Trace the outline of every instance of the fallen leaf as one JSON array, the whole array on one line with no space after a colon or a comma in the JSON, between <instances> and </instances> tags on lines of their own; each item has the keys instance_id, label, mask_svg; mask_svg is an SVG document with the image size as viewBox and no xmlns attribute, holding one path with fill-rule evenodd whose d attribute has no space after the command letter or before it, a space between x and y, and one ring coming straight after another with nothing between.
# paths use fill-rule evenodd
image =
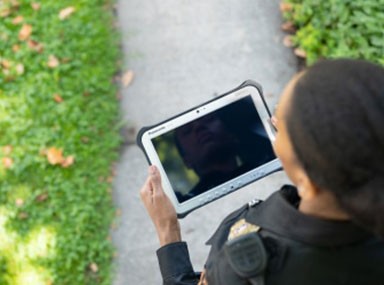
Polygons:
<instances>
[{"instance_id":1,"label":"fallen leaf","mask_svg":"<svg viewBox=\"0 0 384 285\"><path fill-rule=\"evenodd\" d=\"M67 63L71 61L71 58L65 57L67 58L64 58L60 61L63 63Z\"/></svg>"},{"instance_id":2,"label":"fallen leaf","mask_svg":"<svg viewBox=\"0 0 384 285\"><path fill-rule=\"evenodd\" d=\"M5 17L9 16L11 12L11 9L7 8L5 8L1 10L0 13L0 17L4 18Z\"/></svg>"},{"instance_id":3,"label":"fallen leaf","mask_svg":"<svg viewBox=\"0 0 384 285\"><path fill-rule=\"evenodd\" d=\"M22 23L24 20L23 16L20 15L16 17L12 20L12 23L16 25Z\"/></svg>"},{"instance_id":4,"label":"fallen leaf","mask_svg":"<svg viewBox=\"0 0 384 285\"><path fill-rule=\"evenodd\" d=\"M24 202L23 200L19 198L20 199L16 199L15 203L17 207L19 207L23 206Z\"/></svg>"},{"instance_id":5,"label":"fallen leaf","mask_svg":"<svg viewBox=\"0 0 384 285\"><path fill-rule=\"evenodd\" d=\"M69 17L75 10L75 8L71 6L66 8L65 8L60 11L59 16L60 20L63 20Z\"/></svg>"},{"instance_id":6,"label":"fallen leaf","mask_svg":"<svg viewBox=\"0 0 384 285\"><path fill-rule=\"evenodd\" d=\"M23 41L29 38L32 32L32 26L27 24L24 24L21 29L19 33L19 40Z\"/></svg>"},{"instance_id":7,"label":"fallen leaf","mask_svg":"<svg viewBox=\"0 0 384 285\"><path fill-rule=\"evenodd\" d=\"M117 172L117 168L116 164L113 164L111 168L111 174L112 176L116 176Z\"/></svg>"},{"instance_id":8,"label":"fallen leaf","mask_svg":"<svg viewBox=\"0 0 384 285\"><path fill-rule=\"evenodd\" d=\"M92 272L96 273L97 271L98 273L99 268L98 270L98 265L95 263L91 263L89 266Z\"/></svg>"},{"instance_id":9,"label":"fallen leaf","mask_svg":"<svg viewBox=\"0 0 384 285\"><path fill-rule=\"evenodd\" d=\"M19 219L22 219L23 220L28 218L28 214L24 212L22 212L18 215Z\"/></svg>"},{"instance_id":10,"label":"fallen leaf","mask_svg":"<svg viewBox=\"0 0 384 285\"><path fill-rule=\"evenodd\" d=\"M20 46L16 44L12 46L12 51L16 53L17 52L20 50Z\"/></svg>"},{"instance_id":11,"label":"fallen leaf","mask_svg":"<svg viewBox=\"0 0 384 285\"><path fill-rule=\"evenodd\" d=\"M58 94L54 94L54 98L55 102L59 103L63 102L63 98Z\"/></svg>"},{"instance_id":12,"label":"fallen leaf","mask_svg":"<svg viewBox=\"0 0 384 285\"><path fill-rule=\"evenodd\" d=\"M293 37L290 35L286 35L283 40L283 45L287 47L293 47L294 45L292 39Z\"/></svg>"},{"instance_id":13,"label":"fallen leaf","mask_svg":"<svg viewBox=\"0 0 384 285\"><path fill-rule=\"evenodd\" d=\"M8 169L12 167L13 163L13 162L12 158L7 157L3 157L2 159L2 163L5 169Z\"/></svg>"},{"instance_id":14,"label":"fallen leaf","mask_svg":"<svg viewBox=\"0 0 384 285\"><path fill-rule=\"evenodd\" d=\"M7 146L3 146L2 151L5 155L10 155L13 149L14 148L10 145L5 145Z\"/></svg>"},{"instance_id":15,"label":"fallen leaf","mask_svg":"<svg viewBox=\"0 0 384 285\"><path fill-rule=\"evenodd\" d=\"M46 152L47 157L48 161L51 165L61 164L64 160L63 154L63 150L62 149L58 149L54 147L50 147Z\"/></svg>"},{"instance_id":16,"label":"fallen leaf","mask_svg":"<svg viewBox=\"0 0 384 285\"><path fill-rule=\"evenodd\" d=\"M31 7L34 8L32 9L36 11L39 10L41 5L39 4L41 3L34 2L32 4L31 2Z\"/></svg>"},{"instance_id":17,"label":"fallen leaf","mask_svg":"<svg viewBox=\"0 0 384 285\"><path fill-rule=\"evenodd\" d=\"M287 12L292 10L293 9L293 5L290 3L280 3L280 11L283 12Z\"/></svg>"},{"instance_id":18,"label":"fallen leaf","mask_svg":"<svg viewBox=\"0 0 384 285\"><path fill-rule=\"evenodd\" d=\"M3 59L0 61L0 65L5 69L9 69L11 64L9 63L11 62L5 59Z\"/></svg>"},{"instance_id":19,"label":"fallen leaf","mask_svg":"<svg viewBox=\"0 0 384 285\"><path fill-rule=\"evenodd\" d=\"M87 144L89 141L90 140L89 137L83 136L82 138L81 136L81 141L85 144Z\"/></svg>"},{"instance_id":20,"label":"fallen leaf","mask_svg":"<svg viewBox=\"0 0 384 285\"><path fill-rule=\"evenodd\" d=\"M13 8L18 8L20 5L20 3L16 0L11 0L11 4Z\"/></svg>"},{"instance_id":21,"label":"fallen leaf","mask_svg":"<svg viewBox=\"0 0 384 285\"><path fill-rule=\"evenodd\" d=\"M72 165L74 164L75 160L74 156L72 155L67 157L61 162L61 166L65 168L67 168Z\"/></svg>"},{"instance_id":22,"label":"fallen leaf","mask_svg":"<svg viewBox=\"0 0 384 285\"><path fill-rule=\"evenodd\" d=\"M20 75L22 75L24 72L24 65L20 63L18 64L17 64L16 68L16 72Z\"/></svg>"},{"instance_id":23,"label":"fallen leaf","mask_svg":"<svg viewBox=\"0 0 384 285\"><path fill-rule=\"evenodd\" d=\"M28 47L36 51L37 52L41 53L42 52L44 48L43 44L39 43L36 41L32 40L28 40L27 43Z\"/></svg>"},{"instance_id":24,"label":"fallen leaf","mask_svg":"<svg viewBox=\"0 0 384 285\"><path fill-rule=\"evenodd\" d=\"M287 22L286 22L281 25L281 29L285 32L291 33L295 33L296 32L296 28L293 22L289 21Z\"/></svg>"},{"instance_id":25,"label":"fallen leaf","mask_svg":"<svg viewBox=\"0 0 384 285\"><path fill-rule=\"evenodd\" d=\"M37 202L38 201L39 202L43 202L48 199L48 194L46 193L44 193L39 195L36 197Z\"/></svg>"},{"instance_id":26,"label":"fallen leaf","mask_svg":"<svg viewBox=\"0 0 384 285\"><path fill-rule=\"evenodd\" d=\"M303 50L299 48L295 48L297 49L294 49L294 54L297 56L301 58L306 58L306 52Z\"/></svg>"},{"instance_id":27,"label":"fallen leaf","mask_svg":"<svg viewBox=\"0 0 384 285\"><path fill-rule=\"evenodd\" d=\"M0 40L4 41L4 42L8 40L9 36L8 34L4 33L0 33Z\"/></svg>"},{"instance_id":28,"label":"fallen leaf","mask_svg":"<svg viewBox=\"0 0 384 285\"><path fill-rule=\"evenodd\" d=\"M48 61L47 65L49 66L47 67L53 68L57 68L55 67L59 66L60 63L58 59L54 55L50 55Z\"/></svg>"},{"instance_id":29,"label":"fallen leaf","mask_svg":"<svg viewBox=\"0 0 384 285\"><path fill-rule=\"evenodd\" d=\"M125 72L123 76L122 77L122 83L124 87L126 87L131 84L132 81L134 77L134 75L133 71L129 70L130 71Z\"/></svg>"}]
</instances>

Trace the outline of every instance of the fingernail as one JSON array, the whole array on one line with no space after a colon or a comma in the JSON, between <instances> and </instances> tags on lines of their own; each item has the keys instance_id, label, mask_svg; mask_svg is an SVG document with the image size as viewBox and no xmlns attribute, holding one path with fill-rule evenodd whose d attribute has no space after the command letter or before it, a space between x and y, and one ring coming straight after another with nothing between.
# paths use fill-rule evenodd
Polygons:
<instances>
[{"instance_id":1,"label":"fingernail","mask_svg":"<svg viewBox=\"0 0 384 285\"><path fill-rule=\"evenodd\" d=\"M156 167L153 165L151 165L149 169L149 173L153 175L154 174L156 173Z\"/></svg>"}]
</instances>

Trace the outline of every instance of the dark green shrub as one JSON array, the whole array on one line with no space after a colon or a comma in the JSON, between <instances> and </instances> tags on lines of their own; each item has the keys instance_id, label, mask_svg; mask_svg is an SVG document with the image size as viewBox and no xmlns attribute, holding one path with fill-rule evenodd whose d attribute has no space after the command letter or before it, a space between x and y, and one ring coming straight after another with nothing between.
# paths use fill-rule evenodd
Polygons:
<instances>
[{"instance_id":1,"label":"dark green shrub","mask_svg":"<svg viewBox=\"0 0 384 285\"><path fill-rule=\"evenodd\" d=\"M320 58L336 58L340 57L359 58L369 60L377 63L384 64L384 0L332 0L328 1L314 0L285 0L284 2L293 6L286 6L284 15L286 19L293 22L297 29L297 33L294 37L294 42L296 46L305 51L308 65Z\"/></svg>"}]
</instances>

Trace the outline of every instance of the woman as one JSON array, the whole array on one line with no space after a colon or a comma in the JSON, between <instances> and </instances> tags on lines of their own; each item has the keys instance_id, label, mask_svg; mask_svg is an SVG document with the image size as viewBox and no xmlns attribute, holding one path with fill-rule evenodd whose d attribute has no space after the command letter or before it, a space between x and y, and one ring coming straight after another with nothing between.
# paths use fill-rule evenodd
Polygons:
<instances>
[{"instance_id":1,"label":"woman","mask_svg":"<svg viewBox=\"0 0 384 285\"><path fill-rule=\"evenodd\" d=\"M321 61L294 77L284 90L276 113L272 120L277 130L277 135L273 147L287 174L295 186L285 186L259 205L243 207L228 216L208 243L212 246L205 268L205 272L201 276L193 271L186 245L181 239L179 226L174 209L161 187L160 175L154 165L149 168L149 176L141 191L142 200L156 228L161 246L158 253L164 284L268 284L300 285L333 284L384 284L384 176L384 69L374 64L358 60L339 59Z\"/></svg>"}]
</instances>

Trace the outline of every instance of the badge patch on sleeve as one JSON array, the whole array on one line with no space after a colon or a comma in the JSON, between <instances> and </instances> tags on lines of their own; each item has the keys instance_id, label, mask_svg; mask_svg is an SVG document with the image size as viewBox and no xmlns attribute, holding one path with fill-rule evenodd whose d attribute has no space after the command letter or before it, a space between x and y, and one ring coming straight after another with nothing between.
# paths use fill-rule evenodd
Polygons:
<instances>
[{"instance_id":1,"label":"badge patch on sleeve","mask_svg":"<svg viewBox=\"0 0 384 285\"><path fill-rule=\"evenodd\" d=\"M232 240L240 236L250 233L254 232L258 232L260 229L260 227L247 222L245 219L241 219L232 226L229 233L228 240Z\"/></svg>"},{"instance_id":2,"label":"badge patch on sleeve","mask_svg":"<svg viewBox=\"0 0 384 285\"><path fill-rule=\"evenodd\" d=\"M225 254L230 265L234 272L243 278L250 278L254 281L256 281L251 284L264 285L264 273L267 266L268 260L268 255L265 248L262 240L258 233L252 232L233 239L234 240L229 240L225 243L224 250Z\"/></svg>"}]
</instances>

